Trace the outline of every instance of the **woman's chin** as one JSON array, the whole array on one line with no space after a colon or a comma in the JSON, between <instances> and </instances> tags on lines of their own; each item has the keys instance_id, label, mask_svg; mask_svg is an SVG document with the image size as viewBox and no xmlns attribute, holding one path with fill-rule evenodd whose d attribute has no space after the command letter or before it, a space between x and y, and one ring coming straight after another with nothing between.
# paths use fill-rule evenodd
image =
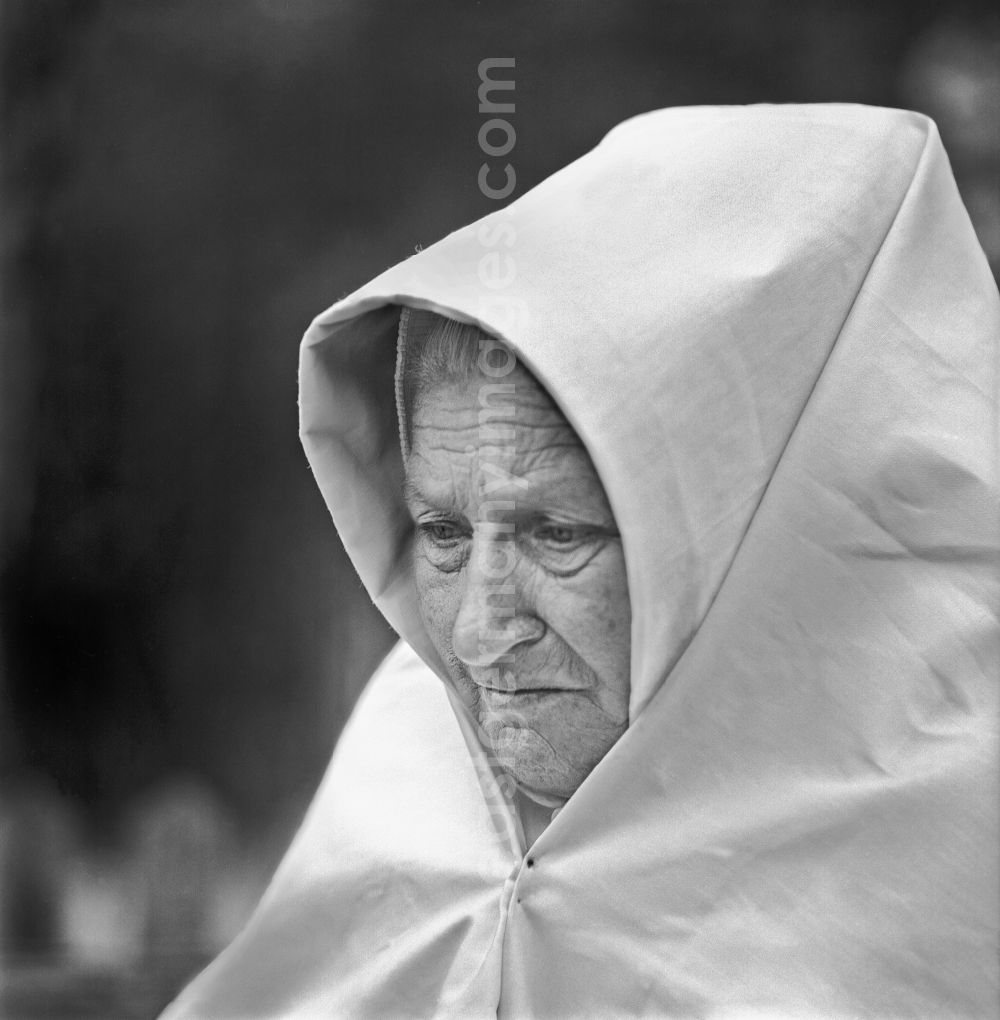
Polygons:
<instances>
[{"instance_id":1,"label":"woman's chin","mask_svg":"<svg viewBox=\"0 0 1000 1020\"><path fill-rule=\"evenodd\" d=\"M559 758L549 742L533 730L523 727L502 726L488 728L492 750L497 762L517 783L527 795L537 794L543 797L564 800L569 798L587 774L576 769L569 763Z\"/></svg>"}]
</instances>

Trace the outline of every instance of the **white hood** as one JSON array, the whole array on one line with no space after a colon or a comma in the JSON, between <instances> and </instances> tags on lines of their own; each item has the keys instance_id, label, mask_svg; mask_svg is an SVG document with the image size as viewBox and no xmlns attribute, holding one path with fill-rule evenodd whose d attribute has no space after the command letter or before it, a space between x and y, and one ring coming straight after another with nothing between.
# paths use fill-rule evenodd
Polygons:
<instances>
[{"instance_id":1,"label":"white hood","mask_svg":"<svg viewBox=\"0 0 1000 1020\"><path fill-rule=\"evenodd\" d=\"M1000 507L998 503L1000 312L996 288L960 200L934 124L918 114L849 106L666 109L625 122L592 151L514 203L394 267L317 318L302 341L302 441L346 547L373 597L408 644L396 650L357 707L307 821L248 930L179 1001L170 1016L400 1016L945 1017L994 1015L997 1003L997 694L1000 666ZM402 303L476 323L510 343L556 399L591 451L623 537L633 615L631 726L531 849L529 868L517 821L497 811L493 777L460 706L430 670L445 676L417 614L392 386L396 329Z\"/></svg>"}]
</instances>

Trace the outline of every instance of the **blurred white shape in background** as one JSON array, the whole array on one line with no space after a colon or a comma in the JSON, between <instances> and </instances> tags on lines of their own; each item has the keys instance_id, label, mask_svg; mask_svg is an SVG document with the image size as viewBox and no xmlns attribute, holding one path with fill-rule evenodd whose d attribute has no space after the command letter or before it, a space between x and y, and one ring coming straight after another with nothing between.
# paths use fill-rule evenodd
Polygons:
<instances>
[{"instance_id":1,"label":"blurred white shape in background","mask_svg":"<svg viewBox=\"0 0 1000 1020\"><path fill-rule=\"evenodd\" d=\"M1000 275L1000 35L984 30L984 26L946 18L928 29L912 49L901 69L900 90L906 104L927 113L937 121L968 211L995 275Z\"/></svg>"}]
</instances>

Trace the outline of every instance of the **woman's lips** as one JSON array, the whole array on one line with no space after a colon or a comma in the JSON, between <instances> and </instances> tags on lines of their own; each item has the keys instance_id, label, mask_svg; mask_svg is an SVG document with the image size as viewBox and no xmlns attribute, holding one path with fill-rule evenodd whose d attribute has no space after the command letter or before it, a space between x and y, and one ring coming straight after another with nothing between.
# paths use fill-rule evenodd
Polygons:
<instances>
[{"instance_id":1,"label":"woman's lips","mask_svg":"<svg viewBox=\"0 0 1000 1020\"><path fill-rule=\"evenodd\" d=\"M516 687L500 688L477 684L480 691L495 698L509 698L536 695L579 693L580 688L552 687Z\"/></svg>"},{"instance_id":2,"label":"woman's lips","mask_svg":"<svg viewBox=\"0 0 1000 1020\"><path fill-rule=\"evenodd\" d=\"M566 676L565 684L559 683L559 677L548 676L544 670L533 671L529 669L513 670L506 668L493 668L479 671L478 677L473 671L466 671L466 678L482 696L488 696L492 702L499 700L505 703L514 698L525 698L531 696L583 693L587 690L586 686L582 686L570 676Z\"/></svg>"}]
</instances>

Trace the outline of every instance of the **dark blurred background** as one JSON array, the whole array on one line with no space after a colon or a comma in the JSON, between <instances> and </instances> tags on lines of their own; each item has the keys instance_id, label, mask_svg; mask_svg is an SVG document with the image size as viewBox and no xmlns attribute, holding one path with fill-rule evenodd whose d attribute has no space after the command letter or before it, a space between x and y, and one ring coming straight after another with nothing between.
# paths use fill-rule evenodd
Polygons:
<instances>
[{"instance_id":1,"label":"dark blurred background","mask_svg":"<svg viewBox=\"0 0 1000 1020\"><path fill-rule=\"evenodd\" d=\"M359 688L392 639L346 561L296 439L296 346L309 318L392 263L493 207L478 191L478 63L486 57L515 57L515 164L519 194L592 146L620 119L664 105L768 101L851 101L922 109L937 119L972 217L995 270L1000 266L1000 24L991 4L829 0L417 3L352 0L77 0L2 0L2 295L0 331L0 1014L6 1017L149 1017L241 926L302 815Z\"/></svg>"}]
</instances>

